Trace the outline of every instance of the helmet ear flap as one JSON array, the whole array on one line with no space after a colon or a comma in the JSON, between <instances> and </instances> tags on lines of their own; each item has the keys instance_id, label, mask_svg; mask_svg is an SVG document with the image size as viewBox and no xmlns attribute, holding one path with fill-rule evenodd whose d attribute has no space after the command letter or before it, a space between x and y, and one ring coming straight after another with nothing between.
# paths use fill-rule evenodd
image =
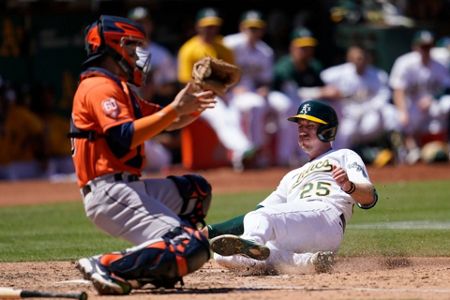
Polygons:
<instances>
[{"instance_id":1,"label":"helmet ear flap","mask_svg":"<svg viewBox=\"0 0 450 300\"><path fill-rule=\"evenodd\" d=\"M105 38L103 32L103 21L101 18L97 23L98 29L98 33L100 37L101 41L101 44L100 47L102 51L106 44Z\"/></svg>"},{"instance_id":2,"label":"helmet ear flap","mask_svg":"<svg viewBox=\"0 0 450 300\"><path fill-rule=\"evenodd\" d=\"M104 37L103 32L103 25L101 19L86 27L85 32L85 50L87 54L88 58L84 63L84 65L102 56L105 52L106 46Z\"/></svg>"},{"instance_id":3,"label":"helmet ear flap","mask_svg":"<svg viewBox=\"0 0 450 300\"><path fill-rule=\"evenodd\" d=\"M330 142L334 140L337 132L337 126L324 125L320 125L317 131L317 135L320 141L321 140L323 142Z\"/></svg>"}]
</instances>

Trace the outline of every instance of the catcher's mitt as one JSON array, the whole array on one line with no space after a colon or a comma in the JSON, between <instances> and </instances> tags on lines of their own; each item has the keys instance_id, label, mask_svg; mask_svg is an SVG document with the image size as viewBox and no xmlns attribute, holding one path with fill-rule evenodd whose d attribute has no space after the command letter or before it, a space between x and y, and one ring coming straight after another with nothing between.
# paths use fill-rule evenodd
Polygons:
<instances>
[{"instance_id":1,"label":"catcher's mitt","mask_svg":"<svg viewBox=\"0 0 450 300\"><path fill-rule=\"evenodd\" d=\"M192 72L192 76L196 84L203 90L210 90L222 97L227 92L229 88L236 84L240 80L241 72L239 68L220 59L209 57L205 57L195 63Z\"/></svg>"}]
</instances>

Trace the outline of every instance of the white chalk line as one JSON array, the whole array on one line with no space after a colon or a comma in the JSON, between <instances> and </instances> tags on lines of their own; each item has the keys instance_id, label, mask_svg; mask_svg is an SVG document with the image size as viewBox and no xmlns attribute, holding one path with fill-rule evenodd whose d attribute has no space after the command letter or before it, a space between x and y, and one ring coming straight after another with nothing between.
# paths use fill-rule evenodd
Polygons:
<instances>
[{"instance_id":1,"label":"white chalk line","mask_svg":"<svg viewBox=\"0 0 450 300\"><path fill-rule=\"evenodd\" d=\"M417 292L438 293L450 293L450 289L448 288L352 288L352 290L365 291L382 291L403 292L412 292L416 293Z\"/></svg>"},{"instance_id":2,"label":"white chalk line","mask_svg":"<svg viewBox=\"0 0 450 300\"><path fill-rule=\"evenodd\" d=\"M287 290L293 290L314 292L327 291L355 291L378 292L408 292L419 293L417 292L424 293L450 293L450 288L378 288L348 287L344 288L338 287L339 288L328 287L324 287L316 288L301 286L286 286L258 285L258 287L249 287L249 289L256 289Z\"/></svg>"},{"instance_id":3,"label":"white chalk line","mask_svg":"<svg viewBox=\"0 0 450 300\"><path fill-rule=\"evenodd\" d=\"M311 292L330 291L354 291L377 292L398 292L429 293L450 293L450 288L364 288L348 287L344 288L338 287L340 288L325 287L315 288L300 286L288 286L258 285L256 288L255 286L238 288L238 289L259 290L282 290L305 291ZM54 282L57 284L80 284L89 285L92 283L88 280L80 279L75 279L73 280L69 280Z\"/></svg>"},{"instance_id":4,"label":"white chalk line","mask_svg":"<svg viewBox=\"0 0 450 300\"><path fill-rule=\"evenodd\" d=\"M55 284L79 284L90 285L91 283L91 281L83 279L74 279L72 280L68 280L55 282Z\"/></svg>"},{"instance_id":5,"label":"white chalk line","mask_svg":"<svg viewBox=\"0 0 450 300\"><path fill-rule=\"evenodd\" d=\"M450 222L422 221L396 221L394 222L379 222L375 223L355 224L349 224L347 228L358 229L378 229L399 230L418 230L422 229L431 230L450 230Z\"/></svg>"}]
</instances>

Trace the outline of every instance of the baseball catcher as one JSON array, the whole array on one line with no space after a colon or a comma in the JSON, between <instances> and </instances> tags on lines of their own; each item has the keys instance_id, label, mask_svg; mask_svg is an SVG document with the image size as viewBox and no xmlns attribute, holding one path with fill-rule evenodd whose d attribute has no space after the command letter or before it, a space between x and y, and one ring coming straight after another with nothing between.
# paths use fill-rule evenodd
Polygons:
<instances>
[{"instance_id":1,"label":"baseball catcher","mask_svg":"<svg viewBox=\"0 0 450 300\"><path fill-rule=\"evenodd\" d=\"M193 67L192 76L196 85L203 90L210 90L219 96L223 96L227 92L229 88L235 85L240 80L241 72L239 68L220 59L209 57L205 57L195 63Z\"/></svg>"},{"instance_id":2,"label":"baseball catcher","mask_svg":"<svg viewBox=\"0 0 450 300\"><path fill-rule=\"evenodd\" d=\"M99 294L123 295L148 283L158 287L171 287L182 281L182 277L199 269L210 258L209 243L205 236L196 228L196 224L203 224L211 201L211 187L207 180L200 175L190 174L165 178L140 179L145 157L144 142L165 130L179 129L194 121L204 110L215 106L215 94L211 91L195 92L195 83L190 83L178 93L173 101L163 108L147 99L142 99L135 91L149 71L150 57L142 50L146 43L144 30L138 23L122 17L103 15L86 29L85 44L88 55L73 102L70 138L72 143L73 159L87 217L100 229L112 236L121 238L136 246L119 252L105 253L79 259L76 264L84 277L92 282Z\"/></svg>"}]
</instances>

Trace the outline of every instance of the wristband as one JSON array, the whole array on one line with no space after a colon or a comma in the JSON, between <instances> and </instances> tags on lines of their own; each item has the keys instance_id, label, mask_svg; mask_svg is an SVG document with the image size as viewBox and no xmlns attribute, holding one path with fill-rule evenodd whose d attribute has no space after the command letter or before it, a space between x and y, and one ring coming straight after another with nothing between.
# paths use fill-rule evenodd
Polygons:
<instances>
[{"instance_id":1,"label":"wristband","mask_svg":"<svg viewBox=\"0 0 450 300\"><path fill-rule=\"evenodd\" d=\"M356 185L351 181L349 181L351 186L350 187L349 191L348 189L347 191L342 189L342 186L341 189L342 190L346 193L348 194L352 194L356 189Z\"/></svg>"}]
</instances>

